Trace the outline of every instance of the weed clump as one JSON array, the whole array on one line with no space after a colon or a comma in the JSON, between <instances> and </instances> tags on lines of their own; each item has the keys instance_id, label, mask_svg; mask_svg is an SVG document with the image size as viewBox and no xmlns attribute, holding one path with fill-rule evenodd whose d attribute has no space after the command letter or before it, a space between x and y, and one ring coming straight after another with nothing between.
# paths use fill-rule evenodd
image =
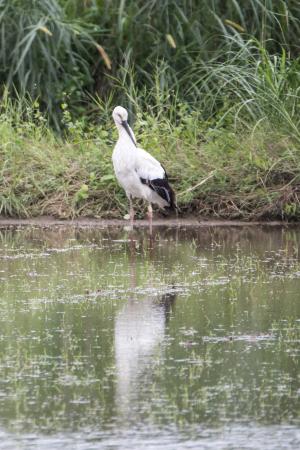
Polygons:
<instances>
[{"instance_id":1,"label":"weed clump","mask_svg":"<svg viewBox=\"0 0 300 450\"><path fill-rule=\"evenodd\" d=\"M139 145L149 151L164 164L177 194L178 202L183 215L192 213L203 216L238 219L282 219L295 220L300 218L299 187L300 143L297 137L262 123L251 130L241 124L237 128L212 125L211 121L204 121L200 112L189 110L188 105L178 105L178 121L174 123L168 116L149 111L137 114L134 126ZM0 152L1 164L0 169L0 214L4 216L27 217L46 215L62 218L84 216L120 218L127 212L127 200L122 190L116 182L111 161L111 153L117 137L111 121L99 107L99 114L103 121L99 124L86 124L85 120L73 120L67 106L64 106L65 132L63 136L56 134L47 124L36 102L16 106L7 96L0 112L0 131L1 135ZM139 214L144 214L142 205Z\"/></svg>"}]
</instances>

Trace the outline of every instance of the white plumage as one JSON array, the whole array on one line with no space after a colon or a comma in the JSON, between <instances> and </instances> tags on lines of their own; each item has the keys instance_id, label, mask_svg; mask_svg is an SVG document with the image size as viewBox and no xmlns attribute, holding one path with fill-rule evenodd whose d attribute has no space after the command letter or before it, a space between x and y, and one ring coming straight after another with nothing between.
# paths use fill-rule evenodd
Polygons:
<instances>
[{"instance_id":1,"label":"white plumage","mask_svg":"<svg viewBox=\"0 0 300 450\"><path fill-rule=\"evenodd\" d=\"M162 208L167 207L176 208L174 193L168 182L168 178L164 169L158 161L146 151L137 146L134 134L127 121L129 115L124 107L117 106L114 110L112 115L119 133L119 138L117 142L112 155L112 159L116 176L118 181L125 191L130 203L130 212L131 226L133 226L134 214L132 198L141 198L145 200L149 203L148 212L149 210L150 232L152 234L152 202Z\"/></svg>"}]
</instances>

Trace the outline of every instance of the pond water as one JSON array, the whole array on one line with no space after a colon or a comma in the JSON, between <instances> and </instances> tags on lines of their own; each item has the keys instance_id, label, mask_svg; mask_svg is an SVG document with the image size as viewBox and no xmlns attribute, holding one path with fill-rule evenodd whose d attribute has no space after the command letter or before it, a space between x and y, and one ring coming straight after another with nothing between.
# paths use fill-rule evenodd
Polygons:
<instances>
[{"instance_id":1,"label":"pond water","mask_svg":"<svg viewBox=\"0 0 300 450\"><path fill-rule=\"evenodd\" d=\"M30 228L0 231L0 449L62 449L66 450L121 449L300 449L300 253L300 228L253 227L182 229L159 228L156 232L154 242L150 242L146 231L137 230L131 242L123 229L77 229L69 227L48 229Z\"/></svg>"}]
</instances>

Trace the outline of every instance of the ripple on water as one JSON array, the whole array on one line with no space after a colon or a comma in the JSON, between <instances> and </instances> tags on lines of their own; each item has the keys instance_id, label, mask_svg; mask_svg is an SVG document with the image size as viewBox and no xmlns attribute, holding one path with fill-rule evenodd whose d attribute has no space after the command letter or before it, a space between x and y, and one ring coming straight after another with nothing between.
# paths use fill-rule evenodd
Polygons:
<instances>
[{"instance_id":1,"label":"ripple on water","mask_svg":"<svg viewBox=\"0 0 300 450\"><path fill-rule=\"evenodd\" d=\"M26 434L22 436L17 436L0 430L0 450L32 450L36 449L43 450L105 450L111 449L116 450L138 450L142 449L153 450L161 449L170 450L200 449L205 450L294 450L300 448L300 433L299 428L292 426L256 426L252 423L249 426L235 424L216 429L195 428L181 432L177 429L154 429L150 426L143 429L135 429L104 432L84 430L80 432L49 435L33 434Z\"/></svg>"},{"instance_id":2,"label":"ripple on water","mask_svg":"<svg viewBox=\"0 0 300 450\"><path fill-rule=\"evenodd\" d=\"M299 425L300 260L298 253L300 234L299 230L215 229L199 230L159 230L152 246L143 231L137 231L133 247L125 231L75 230L27 230L0 232L1 287L0 296L0 450L15 449L65 450L122 449L229 449L300 449Z\"/></svg>"}]
</instances>

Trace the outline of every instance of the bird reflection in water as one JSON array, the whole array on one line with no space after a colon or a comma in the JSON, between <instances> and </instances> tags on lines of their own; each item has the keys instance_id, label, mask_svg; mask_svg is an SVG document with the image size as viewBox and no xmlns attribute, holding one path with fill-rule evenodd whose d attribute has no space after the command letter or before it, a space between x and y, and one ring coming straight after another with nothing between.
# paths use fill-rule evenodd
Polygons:
<instances>
[{"instance_id":1,"label":"bird reflection in water","mask_svg":"<svg viewBox=\"0 0 300 450\"><path fill-rule=\"evenodd\" d=\"M152 368L159 359L162 352L162 344L165 337L166 327L175 302L176 294L171 288L169 292L162 294L150 293L152 294L137 295L134 291L136 284L136 265L135 256L131 249L131 274L130 272L132 291L133 289L132 297L128 299L117 315L115 320L114 335L115 356L117 381L116 392L116 403L120 419L125 420L134 420L133 409L142 390L144 393L151 384Z\"/></svg>"}]
</instances>

